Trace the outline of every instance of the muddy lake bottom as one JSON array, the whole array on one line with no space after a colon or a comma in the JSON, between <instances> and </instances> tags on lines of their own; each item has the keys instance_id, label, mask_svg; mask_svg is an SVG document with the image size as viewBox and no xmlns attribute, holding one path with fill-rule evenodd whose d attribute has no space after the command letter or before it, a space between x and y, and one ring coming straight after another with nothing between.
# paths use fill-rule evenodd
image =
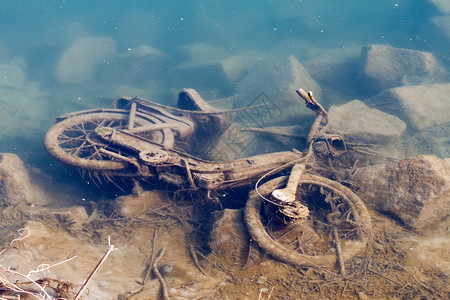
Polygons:
<instances>
[{"instance_id":1,"label":"muddy lake bottom","mask_svg":"<svg viewBox=\"0 0 450 300\"><path fill-rule=\"evenodd\" d=\"M105 200L85 206L74 205L67 189L63 195L46 190L50 203L44 206L9 207L2 210L1 226L2 230L2 266L23 274L36 270L32 276L34 280L50 279L48 292L71 300L108 248L108 238L117 250L112 252L90 284L84 299L163 299L161 285L153 272L149 271L162 251L157 267L165 282L170 299L447 299L450 293L448 286L449 258L448 253L450 220L445 220L427 233L416 234L388 216L370 210L373 229L371 241L366 252L345 262L346 276L341 276L338 268L310 267L294 267L277 261L259 249L246 232L241 209L212 208L193 200L175 200L163 192L140 190L113 200ZM233 222L213 222L222 215L231 213L236 216ZM227 232L238 232L246 242L230 239L226 241ZM22 288L36 289L19 276L17 280ZM24 227L30 235L25 238L17 232ZM5 297L14 293L2 288L1 295ZM43 270L41 263L53 266L48 270ZM226 255L235 252L237 248L240 255ZM220 248L210 246L216 242ZM217 230L222 233L212 235ZM16 238L20 239L9 245Z\"/></svg>"}]
</instances>

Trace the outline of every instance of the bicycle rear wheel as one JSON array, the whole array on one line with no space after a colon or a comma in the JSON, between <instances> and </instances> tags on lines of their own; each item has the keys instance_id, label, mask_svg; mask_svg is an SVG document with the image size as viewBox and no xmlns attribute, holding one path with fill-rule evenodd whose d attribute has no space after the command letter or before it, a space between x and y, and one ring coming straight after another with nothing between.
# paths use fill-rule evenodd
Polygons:
<instances>
[{"instance_id":1,"label":"bicycle rear wheel","mask_svg":"<svg viewBox=\"0 0 450 300\"><path fill-rule=\"evenodd\" d=\"M134 157L137 155L131 151L103 141L94 133L96 129L102 127L108 127L116 129L126 129L128 122L128 111L124 110L111 110L107 112L92 112L76 115L63 120L51 127L45 136L45 146L48 153L56 159L66 164L86 170L111 171L118 171L126 169L129 165L127 162L119 160L103 152L102 149L118 154L124 157ZM171 129L162 129L138 134L153 142L164 145L168 147L173 147L174 141L174 137ZM161 122L155 117L140 114L136 116L135 122L135 126L140 126L154 124Z\"/></svg>"},{"instance_id":2,"label":"bicycle rear wheel","mask_svg":"<svg viewBox=\"0 0 450 300\"><path fill-rule=\"evenodd\" d=\"M305 174L300 178L296 199L303 198L302 203L307 205L310 211L310 217L303 223L286 226L274 225L275 221L272 214L268 215L267 210L263 210L263 200L254 190L250 193L245 209L245 221L251 236L261 248L273 257L283 262L296 266L333 266L337 260L332 232L336 226L341 243L340 243L344 260L348 260L365 250L371 233L371 221L367 210L360 198L349 189L337 182L318 176ZM287 182L287 176L276 178L262 185L258 190L263 197L268 197L273 190L281 187ZM340 216L339 219L332 220L332 216Z\"/></svg>"}]
</instances>

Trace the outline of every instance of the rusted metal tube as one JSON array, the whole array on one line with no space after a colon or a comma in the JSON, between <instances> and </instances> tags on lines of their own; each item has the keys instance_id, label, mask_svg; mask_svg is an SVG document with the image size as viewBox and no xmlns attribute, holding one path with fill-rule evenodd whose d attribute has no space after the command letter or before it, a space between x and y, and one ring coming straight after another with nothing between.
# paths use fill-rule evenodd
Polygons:
<instances>
[{"instance_id":1,"label":"rusted metal tube","mask_svg":"<svg viewBox=\"0 0 450 300\"><path fill-rule=\"evenodd\" d=\"M128 126L128 130L132 130L133 126L134 127L136 112L137 105L135 101L134 100L131 104L130 112L129 115Z\"/></svg>"}]
</instances>

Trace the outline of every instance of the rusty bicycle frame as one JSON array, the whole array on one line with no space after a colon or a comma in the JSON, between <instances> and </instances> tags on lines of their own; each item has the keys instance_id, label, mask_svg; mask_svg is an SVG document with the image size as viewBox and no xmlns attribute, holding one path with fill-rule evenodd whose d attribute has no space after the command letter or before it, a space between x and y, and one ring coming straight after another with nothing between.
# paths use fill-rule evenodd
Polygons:
<instances>
[{"instance_id":1,"label":"rusty bicycle frame","mask_svg":"<svg viewBox=\"0 0 450 300\"><path fill-rule=\"evenodd\" d=\"M115 101L115 109L101 109L78 112L66 115L57 119L55 124L46 134L45 143L48 153L55 158L67 164L89 171L122 176L150 177L159 179L186 189L195 189L218 190L252 183L267 172L284 164L301 158L303 154L297 150L263 154L227 162L214 162L201 159L188 154L189 150L178 151L174 145L178 142L182 142L183 146L199 144L199 140L210 140L221 131L228 120L228 113L242 110L219 111L209 106L194 90L186 89L180 92L178 106L186 109L168 107L139 98L121 98Z\"/></svg>"},{"instance_id":2,"label":"rusty bicycle frame","mask_svg":"<svg viewBox=\"0 0 450 300\"><path fill-rule=\"evenodd\" d=\"M328 114L311 93L298 88L297 92L307 106L317 114L307 139L308 148L303 152L293 150L257 155L232 161L216 162L201 159L175 148L180 141L189 146L203 140L214 139L228 121L228 113L242 110L220 111L210 106L194 89L183 89L178 98L178 108L169 107L139 98L121 98L115 101L115 109L101 109L78 112L66 115L57 119L55 125L46 133L45 144L48 154L65 163L92 172L99 172L104 175L154 178L175 185L181 190L192 190L215 191L256 183L254 190L250 193L245 209L245 221L252 237L260 247L277 259L293 265L331 265L337 260L341 268L341 273L345 273L344 261L363 251L366 247L371 229L370 217L364 204L351 190L339 183L323 177L305 173L305 167L309 159L316 155L335 157L347 151L347 146L341 136L326 133ZM328 195L325 200L331 207L330 219L333 217L336 254L308 255L287 248L268 234L262 222L260 213L263 202L273 206L288 219L300 223L309 216L309 208L297 199L297 188L303 185L319 187L321 192ZM356 228L356 242L340 247L338 227L343 224ZM289 176L280 176L281 171L292 168ZM261 181L270 177L278 176L260 186ZM342 206L348 208L344 213Z\"/></svg>"}]
</instances>

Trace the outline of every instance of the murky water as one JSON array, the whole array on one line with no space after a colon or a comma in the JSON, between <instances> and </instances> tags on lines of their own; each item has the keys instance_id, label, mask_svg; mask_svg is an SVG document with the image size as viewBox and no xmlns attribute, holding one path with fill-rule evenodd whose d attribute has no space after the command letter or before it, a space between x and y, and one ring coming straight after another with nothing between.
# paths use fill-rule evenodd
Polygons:
<instances>
[{"instance_id":1,"label":"murky water","mask_svg":"<svg viewBox=\"0 0 450 300\"><path fill-rule=\"evenodd\" d=\"M292 120L290 105L299 99L291 88L312 89L326 109L336 105L343 105L357 99L374 108L397 118L393 121L387 117L371 127L376 128L385 122L399 122L399 126L383 136L363 141L374 145L387 159L404 158L420 154L432 154L444 159L450 154L449 123L450 116L449 77L446 72L450 67L450 4L445 0L397 0L363 1L339 0L227 1L223 0L201 1L64 1L0 0L0 153L16 153L28 165L66 186L77 187L73 195L84 202L103 200L131 191L131 184L122 190L110 183L100 184L88 176L82 177L76 169L68 168L48 156L43 145L44 136L56 117L69 112L100 107L109 108L118 96L137 96L175 107L178 93L182 88L193 88L212 104L225 109L242 107L269 102L274 108L262 115L243 113L233 117L239 124L258 129L280 125L299 126L289 130L294 134L306 134L314 114L303 111L304 120ZM228 130L217 145L207 145L204 150L195 149L199 156L217 159L232 159L259 153L305 147L304 140L265 140L261 142L254 136L240 138L236 132ZM386 82L386 70L375 85L365 77L363 52L367 45L383 46L380 56L394 48L428 52L426 58L406 59L404 75ZM407 104L393 104L385 91L397 87L425 86L438 83L410 93L421 94L430 105L417 111L417 117L409 115ZM285 75L287 82L298 74L283 65L282 59L292 56L289 63L307 71L312 86L291 86L282 84ZM384 69L395 68L409 52L402 52L377 62L373 65L387 64ZM276 75L268 78L254 75L272 73ZM229 208L242 205L230 202ZM422 113L428 110L437 114Z\"/></svg>"}]
</instances>

